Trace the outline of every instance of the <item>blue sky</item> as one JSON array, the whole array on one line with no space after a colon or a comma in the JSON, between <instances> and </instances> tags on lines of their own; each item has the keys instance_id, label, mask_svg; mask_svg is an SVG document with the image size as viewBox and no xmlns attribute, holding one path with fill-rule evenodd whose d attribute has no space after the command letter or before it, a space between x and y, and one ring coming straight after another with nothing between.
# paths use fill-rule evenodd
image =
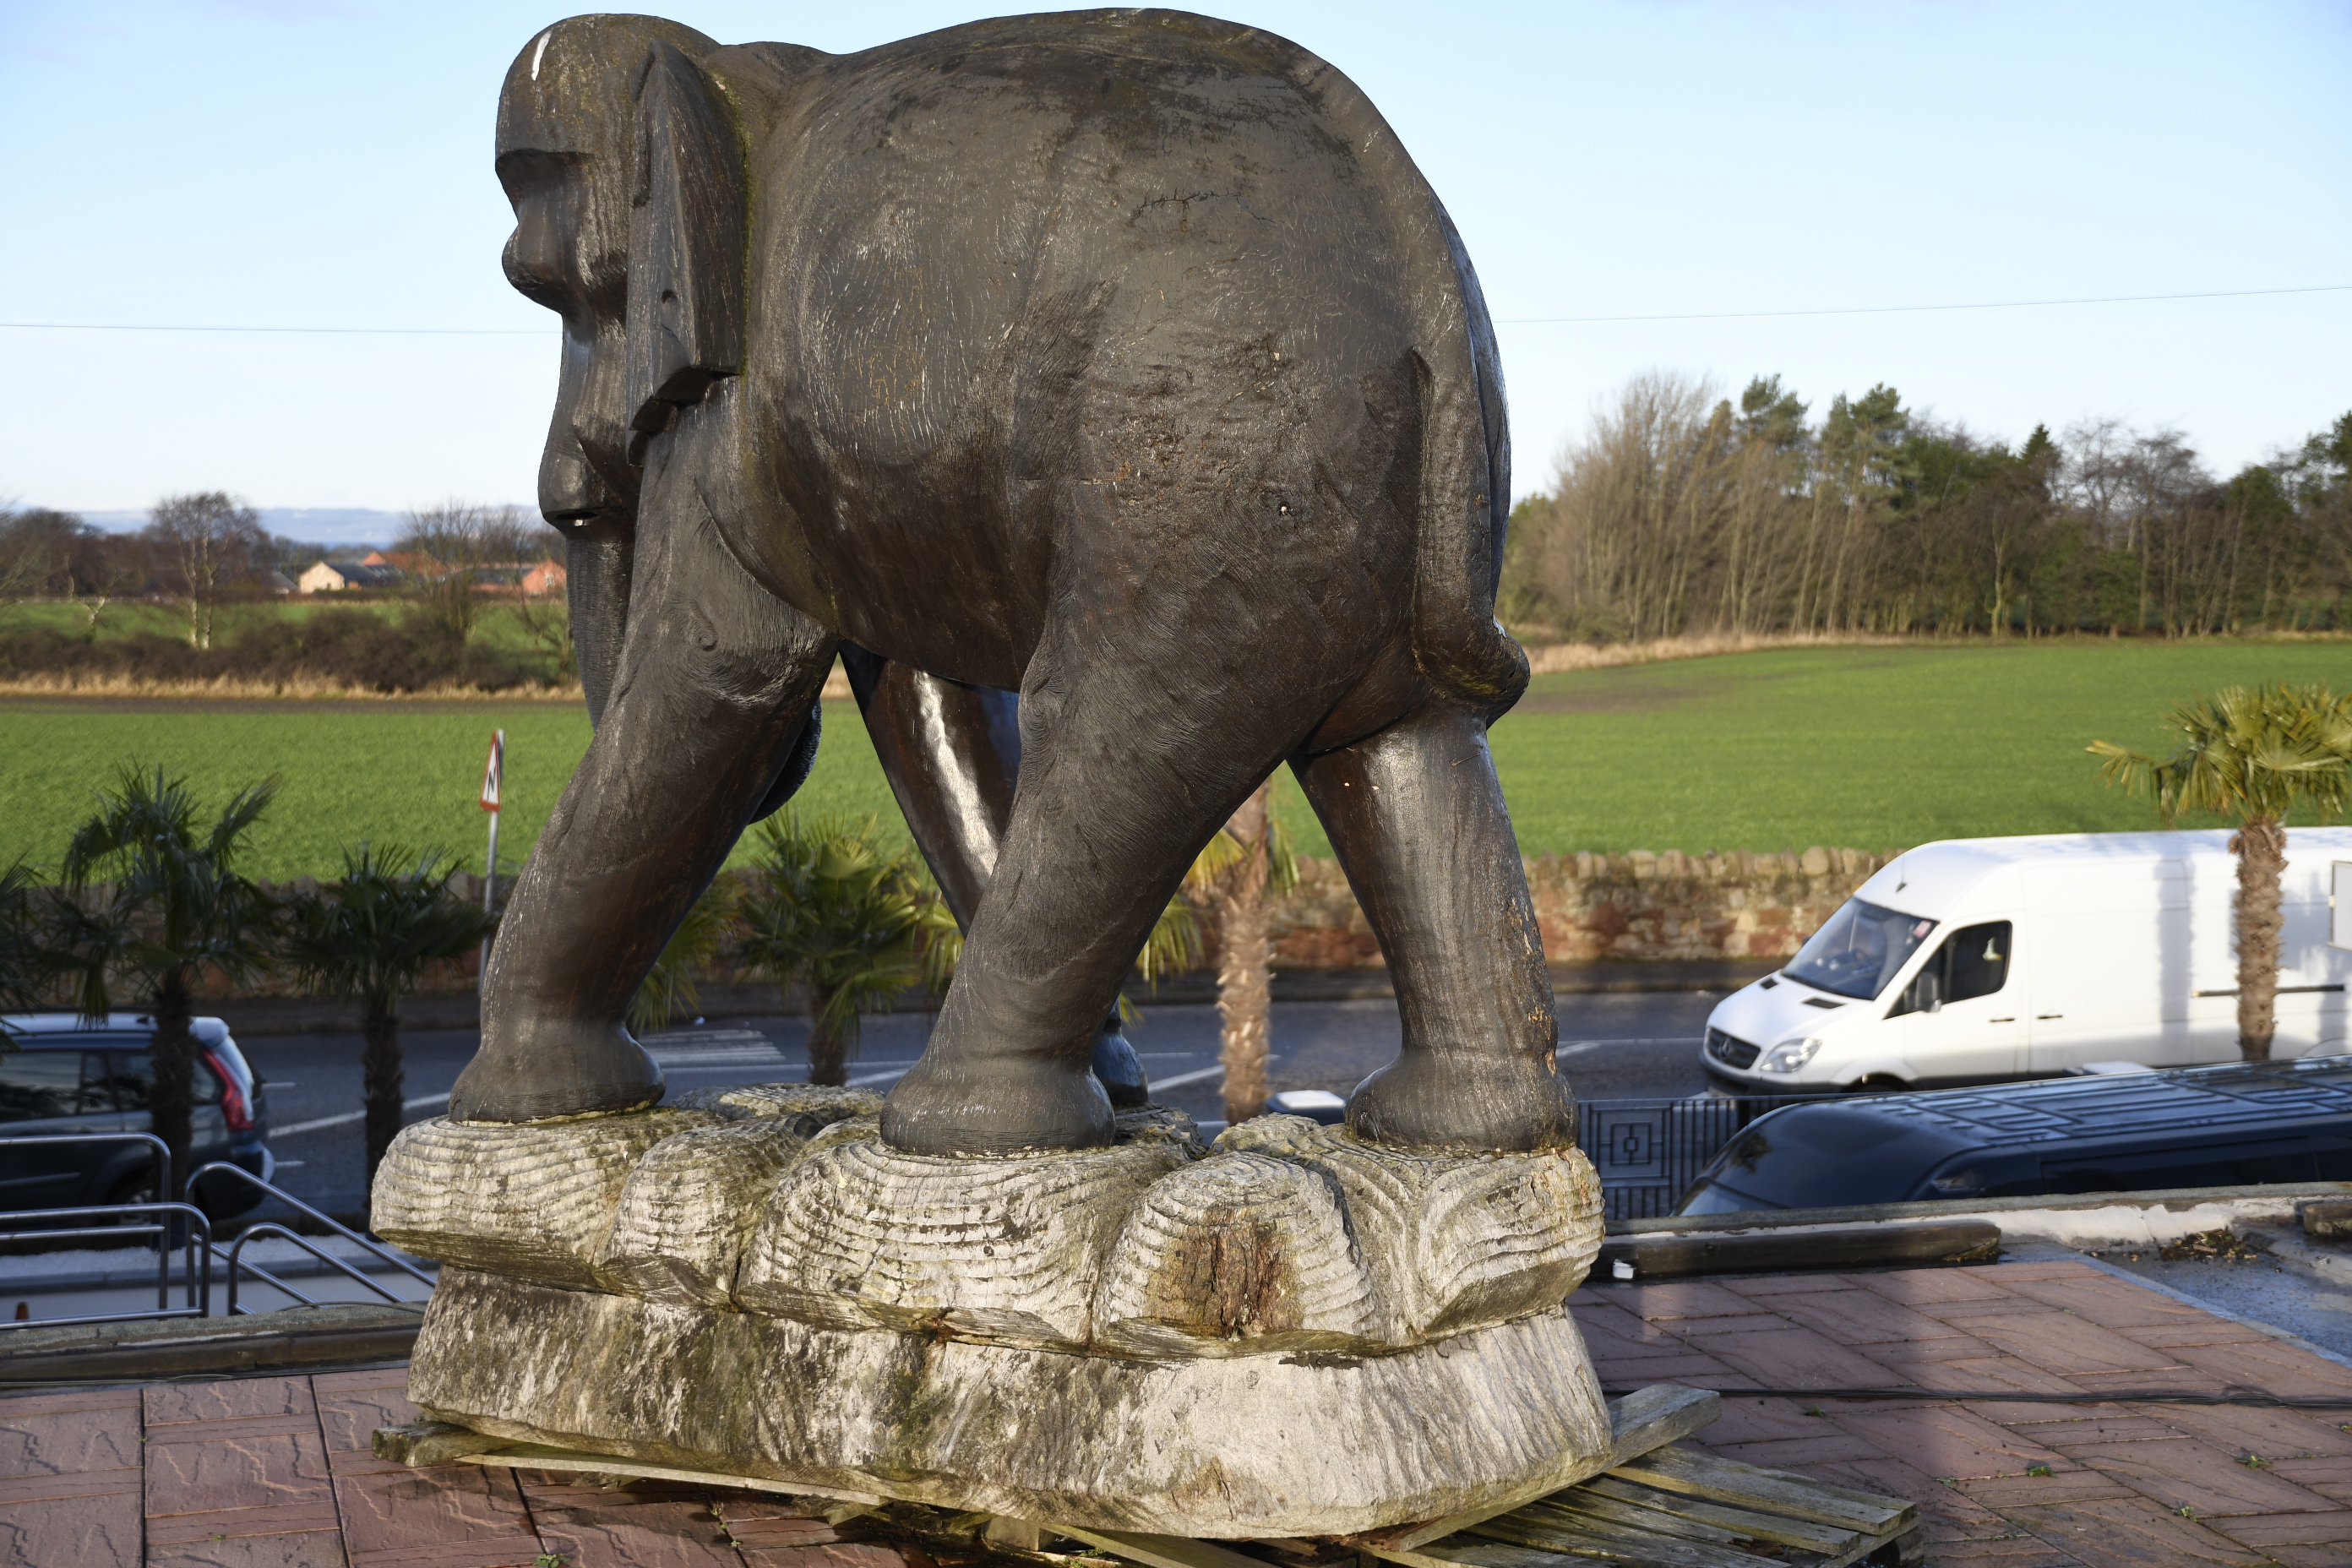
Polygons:
<instances>
[{"instance_id":1,"label":"blue sky","mask_svg":"<svg viewBox=\"0 0 2352 1568\"><path fill-rule=\"evenodd\" d=\"M2294 0L2196 5L2064 4L1388 4L1225 0L1219 13L1289 36L1347 70L1381 107L1456 217L1500 320L1521 494L1541 484L1597 401L1639 370L1670 367L1738 385L1775 371L1816 405L1889 381L1913 404L1999 438L2095 414L2179 428L2223 471L2298 440L2352 405L2352 292L1923 313L1564 323L1544 318L1830 310L2352 285L2352 4ZM446 496L527 502L555 378L552 319L507 289L497 258L510 219L489 167L493 101L507 62L558 9L536 3L0 3L0 129L11 197L0 265L0 320L18 323L507 329L512 337L0 330L0 500L131 514L170 490L225 488L270 508L406 508ZM970 5L888 0L821 7L677 0L665 12L727 42L771 37L847 51L983 15Z\"/></svg>"}]
</instances>

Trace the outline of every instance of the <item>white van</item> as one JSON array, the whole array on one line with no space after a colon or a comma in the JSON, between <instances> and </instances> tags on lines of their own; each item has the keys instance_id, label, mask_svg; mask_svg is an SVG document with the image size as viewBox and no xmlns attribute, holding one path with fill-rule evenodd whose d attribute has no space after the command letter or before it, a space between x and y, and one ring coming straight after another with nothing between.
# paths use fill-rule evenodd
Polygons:
<instances>
[{"instance_id":1,"label":"white van","mask_svg":"<svg viewBox=\"0 0 2352 1568\"><path fill-rule=\"evenodd\" d=\"M2026 837L1937 841L1908 851L1870 879L1778 973L1727 996L1710 1015L1701 1061L1718 1089L1746 1094L1935 1087L2056 1076L2101 1063L2164 1068L2238 1060L2232 899L2237 875L2227 830ZM2290 828L2273 1059L2347 1050L2347 981L2352 978L2352 951L2331 945L2331 888L2346 892L2337 940L2352 940L2352 828Z\"/></svg>"}]
</instances>

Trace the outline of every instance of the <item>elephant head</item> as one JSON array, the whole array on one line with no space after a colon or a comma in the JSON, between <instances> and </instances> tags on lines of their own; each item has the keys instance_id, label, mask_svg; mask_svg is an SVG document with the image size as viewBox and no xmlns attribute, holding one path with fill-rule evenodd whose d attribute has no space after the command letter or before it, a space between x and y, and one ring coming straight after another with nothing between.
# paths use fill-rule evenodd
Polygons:
<instances>
[{"instance_id":1,"label":"elephant head","mask_svg":"<svg viewBox=\"0 0 2352 1568\"><path fill-rule=\"evenodd\" d=\"M567 533L572 619L592 717L602 718L625 628L643 446L719 378L739 373L742 360L745 195L741 154L732 110L694 60L719 47L688 27L650 16L590 16L562 21L537 36L511 65L499 100L496 170L518 218L502 261L514 288L562 317L563 346L558 395L539 474L541 513Z\"/></svg>"}]
</instances>

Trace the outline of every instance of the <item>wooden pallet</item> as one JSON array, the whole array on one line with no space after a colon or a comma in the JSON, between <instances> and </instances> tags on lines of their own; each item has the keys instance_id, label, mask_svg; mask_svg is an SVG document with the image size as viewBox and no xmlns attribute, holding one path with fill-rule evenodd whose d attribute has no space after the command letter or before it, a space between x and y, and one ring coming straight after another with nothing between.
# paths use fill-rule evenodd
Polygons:
<instances>
[{"instance_id":1,"label":"wooden pallet","mask_svg":"<svg viewBox=\"0 0 2352 1568\"><path fill-rule=\"evenodd\" d=\"M1924 1557L1916 1505L1829 1484L1787 1471L1761 1468L1668 1446L1527 1506L1412 1550L1373 1550L1376 1556L1413 1568L1542 1568L1569 1560L1658 1568L1835 1568L1860 1563L1907 1568Z\"/></svg>"},{"instance_id":2,"label":"wooden pallet","mask_svg":"<svg viewBox=\"0 0 2352 1568\"><path fill-rule=\"evenodd\" d=\"M1923 1557L1916 1506L1911 1503L1701 1454L1671 1446L1716 1417L1720 1399L1711 1392L1663 1384L1611 1403L1615 1445L1611 1468L1574 1486L1539 1497L1510 1499L1475 1511L1350 1537L1265 1542L1305 1568L1328 1568L1375 1559L1411 1568L1585 1568L1595 1562L1640 1568L1911 1568ZM379 1432L377 1453L414 1465L461 1460L485 1465L588 1471L617 1479L631 1476L823 1496L844 1516L888 1506L884 1498L796 1483L648 1465L646 1461L499 1440L434 1423ZM982 1539L1015 1555L1054 1557L1039 1549L1045 1537L1066 1537L1151 1568L1268 1568L1267 1560L1213 1541L1003 1518L987 1521Z\"/></svg>"}]
</instances>

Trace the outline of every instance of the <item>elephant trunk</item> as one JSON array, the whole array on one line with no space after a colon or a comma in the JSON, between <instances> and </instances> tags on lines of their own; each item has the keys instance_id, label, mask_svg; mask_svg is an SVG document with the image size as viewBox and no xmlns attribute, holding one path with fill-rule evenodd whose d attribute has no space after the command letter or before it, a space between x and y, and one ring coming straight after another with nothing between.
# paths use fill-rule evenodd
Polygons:
<instances>
[{"instance_id":1,"label":"elephant trunk","mask_svg":"<svg viewBox=\"0 0 2352 1568\"><path fill-rule=\"evenodd\" d=\"M618 667L626 626L633 571L634 530L621 519L595 518L568 530L567 589L572 631L592 724L600 724Z\"/></svg>"}]
</instances>

